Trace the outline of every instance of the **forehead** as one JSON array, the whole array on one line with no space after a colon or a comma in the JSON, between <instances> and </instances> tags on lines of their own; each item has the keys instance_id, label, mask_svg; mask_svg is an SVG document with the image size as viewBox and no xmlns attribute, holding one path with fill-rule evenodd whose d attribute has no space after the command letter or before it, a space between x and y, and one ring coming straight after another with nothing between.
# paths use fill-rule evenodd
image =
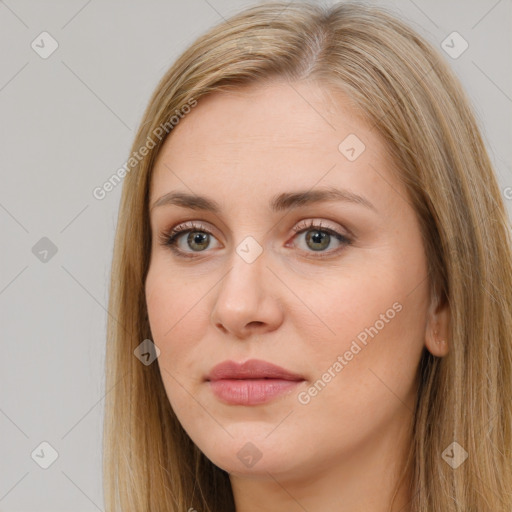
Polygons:
<instances>
[{"instance_id":1,"label":"forehead","mask_svg":"<svg viewBox=\"0 0 512 512\"><path fill-rule=\"evenodd\" d=\"M198 158L211 155L213 151L226 152L231 154L239 149L252 152L259 151L262 144L274 143L279 147L289 147L290 151L299 151L318 147L319 142L324 150L328 150L339 138L345 129L363 132L364 124L351 112L349 100L340 93L334 93L313 83L293 83L273 82L255 86L247 86L236 91L215 93L199 100L197 105L173 130L162 148L162 152L174 150L178 147L190 149L194 148L194 155Z\"/></svg>"},{"instance_id":2,"label":"forehead","mask_svg":"<svg viewBox=\"0 0 512 512\"><path fill-rule=\"evenodd\" d=\"M233 92L215 93L199 100L197 106L181 120L166 140L157 158L153 172L151 192L152 196L173 188L190 189L195 192L214 190L221 184L227 190L250 186L256 190L290 188L310 188L320 181L328 185L339 185L340 181L363 188L382 187L382 179L372 168L378 168L382 175L388 165L385 149L381 140L356 113L349 99L339 92L325 89L314 83L293 83L275 82L263 85L245 87ZM359 140L365 149L356 160L351 161L342 152L345 140Z\"/></svg>"}]
</instances>

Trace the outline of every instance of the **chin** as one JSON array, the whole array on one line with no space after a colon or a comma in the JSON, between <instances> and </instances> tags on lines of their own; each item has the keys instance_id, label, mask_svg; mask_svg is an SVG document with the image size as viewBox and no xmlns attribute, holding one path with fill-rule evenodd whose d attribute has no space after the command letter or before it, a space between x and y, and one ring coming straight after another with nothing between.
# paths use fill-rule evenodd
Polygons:
<instances>
[{"instance_id":1,"label":"chin","mask_svg":"<svg viewBox=\"0 0 512 512\"><path fill-rule=\"evenodd\" d=\"M268 478L268 473L275 474L294 470L286 464L291 454L297 454L298 449L294 449L288 436L280 436L275 433L269 434L270 430L267 423L264 428L257 429L253 426L243 431L239 428L237 433L233 433L233 428L227 428L233 437L226 434L222 439L209 439L206 445L198 445L201 450L214 464L230 474L251 476L263 476ZM298 460L294 460L294 464L298 464Z\"/></svg>"}]
</instances>

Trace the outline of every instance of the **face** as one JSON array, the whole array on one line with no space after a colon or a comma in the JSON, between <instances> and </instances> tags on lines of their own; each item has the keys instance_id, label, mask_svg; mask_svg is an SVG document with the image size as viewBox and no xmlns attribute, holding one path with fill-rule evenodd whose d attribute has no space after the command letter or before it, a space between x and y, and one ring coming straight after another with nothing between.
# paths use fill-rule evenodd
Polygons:
<instances>
[{"instance_id":1,"label":"face","mask_svg":"<svg viewBox=\"0 0 512 512\"><path fill-rule=\"evenodd\" d=\"M150 212L152 235L151 260L146 282L146 298L153 341L161 351L157 360L170 404L190 437L213 463L233 474L271 474L298 478L334 466L398 438L411 418L416 391L417 368L425 342L429 300L426 259L415 213L400 182L395 178L382 141L349 107L347 99L311 83L276 83L203 98L167 139L156 161L150 189ZM291 374L273 373L265 366L227 367L228 373L212 375L213 367L228 360L240 364L257 359L281 367Z\"/></svg>"}]
</instances>

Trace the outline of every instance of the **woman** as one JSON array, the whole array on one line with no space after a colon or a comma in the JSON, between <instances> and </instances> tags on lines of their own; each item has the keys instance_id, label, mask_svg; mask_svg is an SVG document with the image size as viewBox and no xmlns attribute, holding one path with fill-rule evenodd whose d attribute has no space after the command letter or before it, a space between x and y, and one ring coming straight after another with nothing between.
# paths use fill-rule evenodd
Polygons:
<instances>
[{"instance_id":1,"label":"woman","mask_svg":"<svg viewBox=\"0 0 512 512\"><path fill-rule=\"evenodd\" d=\"M216 27L195 42L163 77L150 101L133 145L134 165L124 179L112 270L107 355L107 394L104 438L106 511L192 511L315 510L442 512L512 510L511 446L512 442L512 262L509 223L491 164L464 91L440 55L415 32L382 9L342 3L329 8L303 3L276 3L252 7Z\"/></svg>"}]
</instances>

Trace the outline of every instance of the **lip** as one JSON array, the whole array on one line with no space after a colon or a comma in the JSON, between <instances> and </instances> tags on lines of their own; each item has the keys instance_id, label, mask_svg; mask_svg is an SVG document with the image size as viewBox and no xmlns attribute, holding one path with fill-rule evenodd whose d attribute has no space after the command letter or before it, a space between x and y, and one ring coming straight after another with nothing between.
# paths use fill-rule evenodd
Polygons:
<instances>
[{"instance_id":1,"label":"lip","mask_svg":"<svg viewBox=\"0 0 512 512\"><path fill-rule=\"evenodd\" d=\"M301 375L291 372L281 367L265 361L257 359L252 359L241 363L229 360L223 362L213 367L209 374L207 375L206 380L211 381L226 379L278 379L292 381L305 380Z\"/></svg>"},{"instance_id":2,"label":"lip","mask_svg":"<svg viewBox=\"0 0 512 512\"><path fill-rule=\"evenodd\" d=\"M292 390L305 380L303 376L262 360L253 359L240 363L233 361L225 361L213 367L205 379L208 383L213 393L223 402L233 405L255 405L268 402L276 397Z\"/></svg>"}]
</instances>

